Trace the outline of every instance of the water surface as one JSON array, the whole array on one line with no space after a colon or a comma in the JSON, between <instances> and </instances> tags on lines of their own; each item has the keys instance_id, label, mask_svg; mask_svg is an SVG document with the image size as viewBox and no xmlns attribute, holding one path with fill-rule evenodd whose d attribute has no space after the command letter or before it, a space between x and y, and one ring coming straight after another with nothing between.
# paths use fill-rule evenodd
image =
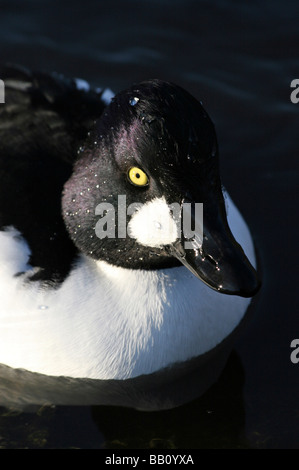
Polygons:
<instances>
[{"instance_id":1,"label":"water surface","mask_svg":"<svg viewBox=\"0 0 299 470\"><path fill-rule=\"evenodd\" d=\"M0 33L1 61L18 63L34 69L57 72L86 79L94 85L120 90L139 80L156 77L176 82L201 100L215 123L219 141L223 183L239 206L251 228L258 248L263 275L263 284L252 320L236 343L235 349L220 380L202 397L174 410L148 413L117 407L100 406L96 407L45 407L24 412L2 408L0 416L0 447L5 448L218 448L299 448L299 365L290 361L290 342L299 337L298 296L298 209L299 178L298 151L299 106L290 102L290 82L299 76L298 46L299 42L298 16L299 6L295 1L236 2L232 0L119 1L32 1L11 0L1 2Z\"/></svg>"}]
</instances>

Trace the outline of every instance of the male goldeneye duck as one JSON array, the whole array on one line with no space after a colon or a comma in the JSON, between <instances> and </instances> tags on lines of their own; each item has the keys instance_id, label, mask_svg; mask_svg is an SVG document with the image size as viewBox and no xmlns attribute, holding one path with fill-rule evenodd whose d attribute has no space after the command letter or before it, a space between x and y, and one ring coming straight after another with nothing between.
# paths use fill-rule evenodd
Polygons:
<instances>
[{"instance_id":1,"label":"male goldeneye duck","mask_svg":"<svg viewBox=\"0 0 299 470\"><path fill-rule=\"evenodd\" d=\"M128 379L162 370L210 352L237 328L245 314L251 298L259 290L253 242L247 225L221 184L218 167L218 148L214 126L200 102L178 86L159 80L145 81L111 97L109 91L94 89L80 79L68 80L57 74L32 73L23 68L7 67L0 70L0 76L5 84L5 102L0 107L0 364L53 376L98 379ZM197 227L196 203L202 203L203 219L201 233L185 234L182 225L184 207L192 227ZM179 206L179 214L172 209Z\"/></svg>"}]
</instances>

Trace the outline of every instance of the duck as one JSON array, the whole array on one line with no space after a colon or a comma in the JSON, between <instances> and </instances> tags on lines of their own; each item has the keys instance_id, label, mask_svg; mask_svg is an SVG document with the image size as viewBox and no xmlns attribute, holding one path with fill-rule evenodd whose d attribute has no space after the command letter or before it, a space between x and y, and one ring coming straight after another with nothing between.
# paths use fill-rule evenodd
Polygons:
<instances>
[{"instance_id":1,"label":"duck","mask_svg":"<svg viewBox=\"0 0 299 470\"><path fill-rule=\"evenodd\" d=\"M155 373L203 356L216 348L238 328L261 284L258 274L254 242L247 224L222 184L219 169L219 153L215 127L201 102L180 86L160 79L147 79L115 94L109 89L93 87L83 79L65 77L56 73L35 72L21 66L5 65L0 68L0 76L5 85L5 101L0 106L0 363L6 366L48 376L122 381Z\"/></svg>"}]
</instances>

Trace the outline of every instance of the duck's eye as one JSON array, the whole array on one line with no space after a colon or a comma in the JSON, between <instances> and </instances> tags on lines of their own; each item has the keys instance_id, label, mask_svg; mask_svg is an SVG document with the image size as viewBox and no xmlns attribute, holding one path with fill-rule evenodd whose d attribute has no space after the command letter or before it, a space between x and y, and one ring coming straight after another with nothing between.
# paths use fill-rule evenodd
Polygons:
<instances>
[{"instance_id":1,"label":"duck's eye","mask_svg":"<svg viewBox=\"0 0 299 470\"><path fill-rule=\"evenodd\" d=\"M139 168L137 167L132 167L129 171L128 173L129 181L133 184L137 186L146 186L148 183L148 178L145 172Z\"/></svg>"}]
</instances>

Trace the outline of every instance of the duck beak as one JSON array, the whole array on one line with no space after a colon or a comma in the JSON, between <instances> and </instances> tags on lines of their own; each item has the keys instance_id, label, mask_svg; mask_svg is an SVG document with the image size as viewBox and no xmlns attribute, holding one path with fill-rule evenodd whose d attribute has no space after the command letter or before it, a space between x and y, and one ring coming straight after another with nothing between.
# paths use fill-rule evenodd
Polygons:
<instances>
[{"instance_id":1,"label":"duck beak","mask_svg":"<svg viewBox=\"0 0 299 470\"><path fill-rule=\"evenodd\" d=\"M260 283L255 270L250 263L243 250L234 238L228 225L223 197L218 206L214 203L210 203L203 204L203 223L200 235L196 231L196 226L194 203L188 205L191 209L191 220L195 229L195 234L192 238L188 240L182 235L181 239L176 240L169 248L171 254L177 258L196 276L213 289L221 293L246 297L251 297L260 289ZM182 217L184 217L184 211L182 211Z\"/></svg>"}]
</instances>

